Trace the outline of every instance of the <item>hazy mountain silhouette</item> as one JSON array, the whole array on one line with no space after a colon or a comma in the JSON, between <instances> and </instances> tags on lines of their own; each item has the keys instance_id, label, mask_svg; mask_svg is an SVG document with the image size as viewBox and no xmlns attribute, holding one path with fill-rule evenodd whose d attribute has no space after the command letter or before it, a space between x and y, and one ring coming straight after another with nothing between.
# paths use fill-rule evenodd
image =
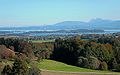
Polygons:
<instances>
[{"instance_id":1,"label":"hazy mountain silhouette","mask_svg":"<svg viewBox=\"0 0 120 75\"><path fill-rule=\"evenodd\" d=\"M19 27L8 27L10 28L6 27L0 27L0 29L2 29L5 30L3 29L9 30L9 29L13 30L11 29L18 30L16 29L23 30L63 30L70 29L68 30L75 29L120 29L120 20L106 20L98 18L99 19L93 19L88 22L74 21L66 21L58 23L52 25L40 26L33 26Z\"/></svg>"}]
</instances>

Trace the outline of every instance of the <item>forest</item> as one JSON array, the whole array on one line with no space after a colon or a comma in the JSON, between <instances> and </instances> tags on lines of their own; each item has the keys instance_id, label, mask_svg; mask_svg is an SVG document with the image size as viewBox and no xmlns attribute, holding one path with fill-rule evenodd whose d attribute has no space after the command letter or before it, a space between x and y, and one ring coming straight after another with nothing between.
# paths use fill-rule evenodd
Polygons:
<instances>
[{"instance_id":1,"label":"forest","mask_svg":"<svg viewBox=\"0 0 120 75\"><path fill-rule=\"evenodd\" d=\"M77 37L65 39L56 39L55 41L53 55L52 53L51 59L63 62L69 64L85 68L93 69L98 70L105 70L116 71L120 71L120 39L118 36L117 38L112 36L110 37L111 36L107 37L109 36L105 36L97 39L83 40L81 40L81 39Z\"/></svg>"},{"instance_id":2,"label":"forest","mask_svg":"<svg viewBox=\"0 0 120 75\"><path fill-rule=\"evenodd\" d=\"M31 63L35 61L40 62L44 59L48 59L57 61L65 63L71 65L89 69L97 70L112 71L116 72L120 72L120 37L104 35L94 35L94 38L85 39L83 39L83 36L77 36L62 38L58 38L53 42L31 42L33 41L26 39L28 40L21 38L23 39L17 38L0 38L0 71L2 75L40 75L40 69L39 69ZM4 64L4 65L2 64L7 62L11 62L8 64ZM84 36L84 38L88 37L86 36Z\"/></svg>"}]
</instances>

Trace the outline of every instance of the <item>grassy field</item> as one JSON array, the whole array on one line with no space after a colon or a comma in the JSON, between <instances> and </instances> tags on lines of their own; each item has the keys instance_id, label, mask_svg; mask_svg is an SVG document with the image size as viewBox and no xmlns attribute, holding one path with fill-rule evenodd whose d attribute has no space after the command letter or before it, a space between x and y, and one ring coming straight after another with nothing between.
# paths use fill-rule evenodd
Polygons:
<instances>
[{"instance_id":1,"label":"grassy field","mask_svg":"<svg viewBox=\"0 0 120 75\"><path fill-rule=\"evenodd\" d=\"M47 42L54 42L56 40L30 40L34 43L38 43Z\"/></svg>"},{"instance_id":2,"label":"grassy field","mask_svg":"<svg viewBox=\"0 0 120 75\"><path fill-rule=\"evenodd\" d=\"M35 66L42 70L41 73L43 75L107 75L105 74L110 75L120 75L120 73L107 71L92 70L90 69L82 68L70 65L67 65L67 64L52 60L45 60L47 59L44 60L39 62L37 61L33 61L27 66L31 67L29 66ZM5 60L6 61L0 62L0 72L1 72L4 66L8 64L11 65L13 64L13 61L9 61Z\"/></svg>"},{"instance_id":3,"label":"grassy field","mask_svg":"<svg viewBox=\"0 0 120 75\"><path fill-rule=\"evenodd\" d=\"M35 63L37 67L44 70L48 70L59 71L72 72L91 72L104 73L115 73L116 75L116 72L104 71L94 70L82 68L74 66L69 65L59 62L51 60L43 60L42 62L38 63L39 62L34 62L34 65Z\"/></svg>"},{"instance_id":4,"label":"grassy field","mask_svg":"<svg viewBox=\"0 0 120 75\"><path fill-rule=\"evenodd\" d=\"M59 62L51 60L43 60L42 62L38 63L38 67L42 69L50 70L63 71L77 72L84 72L88 71L93 72L95 70L91 70L77 67L69 65Z\"/></svg>"}]
</instances>

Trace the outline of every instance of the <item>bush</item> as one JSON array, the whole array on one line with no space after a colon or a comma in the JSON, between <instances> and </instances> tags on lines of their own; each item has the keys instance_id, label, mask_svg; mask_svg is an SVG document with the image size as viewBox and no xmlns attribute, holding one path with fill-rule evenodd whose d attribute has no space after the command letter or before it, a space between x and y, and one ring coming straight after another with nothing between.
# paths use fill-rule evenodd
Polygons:
<instances>
[{"instance_id":1,"label":"bush","mask_svg":"<svg viewBox=\"0 0 120 75\"><path fill-rule=\"evenodd\" d=\"M108 66L106 62L101 62L100 65L99 69L102 70L108 70Z\"/></svg>"},{"instance_id":2,"label":"bush","mask_svg":"<svg viewBox=\"0 0 120 75\"><path fill-rule=\"evenodd\" d=\"M28 74L28 70L29 70L28 66L26 62L18 58L16 58L13 64L12 70L12 74L15 75L27 75Z\"/></svg>"},{"instance_id":3,"label":"bush","mask_svg":"<svg viewBox=\"0 0 120 75\"><path fill-rule=\"evenodd\" d=\"M41 73L39 72L41 72L38 68L34 67L33 67L29 69L29 74L27 75L41 75Z\"/></svg>"},{"instance_id":4,"label":"bush","mask_svg":"<svg viewBox=\"0 0 120 75\"><path fill-rule=\"evenodd\" d=\"M116 67L116 69L119 73L120 71L120 64L117 64Z\"/></svg>"},{"instance_id":5,"label":"bush","mask_svg":"<svg viewBox=\"0 0 120 75\"><path fill-rule=\"evenodd\" d=\"M89 63L87 58L81 56L78 58L77 65L77 66L87 68Z\"/></svg>"},{"instance_id":6,"label":"bush","mask_svg":"<svg viewBox=\"0 0 120 75\"><path fill-rule=\"evenodd\" d=\"M15 56L15 52L12 50L8 48L4 45L0 45L0 58L3 59L4 58L5 59L14 58Z\"/></svg>"},{"instance_id":7,"label":"bush","mask_svg":"<svg viewBox=\"0 0 120 75\"><path fill-rule=\"evenodd\" d=\"M100 62L99 61L96 57L91 56L88 58L89 64L88 68L93 69L99 69Z\"/></svg>"},{"instance_id":8,"label":"bush","mask_svg":"<svg viewBox=\"0 0 120 75\"><path fill-rule=\"evenodd\" d=\"M10 65L5 65L5 66L1 74L4 75L11 75L12 69Z\"/></svg>"},{"instance_id":9,"label":"bush","mask_svg":"<svg viewBox=\"0 0 120 75\"><path fill-rule=\"evenodd\" d=\"M108 68L110 69L114 69L115 70L118 63L117 62L115 58L113 58L113 59L109 61L108 66L109 64Z\"/></svg>"}]
</instances>

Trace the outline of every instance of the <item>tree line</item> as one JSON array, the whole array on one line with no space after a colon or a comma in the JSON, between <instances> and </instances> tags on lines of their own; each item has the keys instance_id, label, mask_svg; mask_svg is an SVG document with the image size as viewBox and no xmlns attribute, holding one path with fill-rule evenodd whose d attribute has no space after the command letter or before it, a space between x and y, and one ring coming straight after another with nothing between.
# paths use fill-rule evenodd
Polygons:
<instances>
[{"instance_id":1,"label":"tree line","mask_svg":"<svg viewBox=\"0 0 120 75\"><path fill-rule=\"evenodd\" d=\"M64 39L60 39L60 38L55 40L54 46L54 50L52 56L51 54L51 59L63 62L69 64L85 68L101 70L105 70L120 71L120 38L118 37L119 38L113 37L104 36L102 37L97 39L87 40L81 40L81 39L76 37L72 38Z\"/></svg>"}]
</instances>

